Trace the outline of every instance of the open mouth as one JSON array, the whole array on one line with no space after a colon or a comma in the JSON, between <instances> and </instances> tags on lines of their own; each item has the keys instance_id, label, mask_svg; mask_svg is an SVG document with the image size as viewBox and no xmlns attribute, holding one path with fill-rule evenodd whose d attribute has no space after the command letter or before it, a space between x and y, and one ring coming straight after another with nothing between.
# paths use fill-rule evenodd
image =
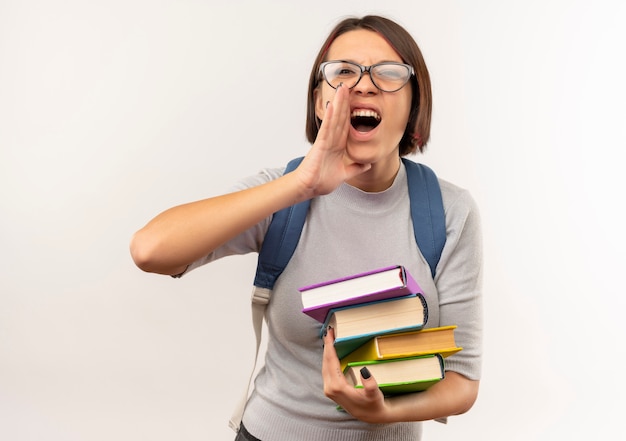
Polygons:
<instances>
[{"instance_id":1,"label":"open mouth","mask_svg":"<svg viewBox=\"0 0 626 441\"><path fill-rule=\"evenodd\" d=\"M351 124L357 131L362 132L368 132L372 130L378 126L381 120L380 116L376 111L370 110L359 109L352 111L351 117Z\"/></svg>"}]
</instances>

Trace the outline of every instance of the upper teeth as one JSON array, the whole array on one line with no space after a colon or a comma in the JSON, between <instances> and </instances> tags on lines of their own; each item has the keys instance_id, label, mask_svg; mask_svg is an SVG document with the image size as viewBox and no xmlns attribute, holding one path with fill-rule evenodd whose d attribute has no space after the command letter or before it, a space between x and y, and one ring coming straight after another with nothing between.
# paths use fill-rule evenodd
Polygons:
<instances>
[{"instance_id":1,"label":"upper teeth","mask_svg":"<svg viewBox=\"0 0 626 441\"><path fill-rule=\"evenodd\" d=\"M352 118L357 117L372 117L376 119L380 119L380 115L376 112L371 110L359 109L361 110L354 110L351 115Z\"/></svg>"}]
</instances>

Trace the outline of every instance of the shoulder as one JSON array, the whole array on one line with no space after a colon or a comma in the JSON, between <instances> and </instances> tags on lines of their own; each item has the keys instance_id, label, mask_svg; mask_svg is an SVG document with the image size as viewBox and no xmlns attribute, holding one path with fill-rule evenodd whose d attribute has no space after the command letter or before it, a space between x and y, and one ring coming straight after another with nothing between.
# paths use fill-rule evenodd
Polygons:
<instances>
[{"instance_id":1,"label":"shoulder","mask_svg":"<svg viewBox=\"0 0 626 441\"><path fill-rule=\"evenodd\" d=\"M254 187L271 181L276 179L280 177L284 174L285 167L269 167L260 169L257 173L248 176L241 179L237 182L231 187L231 191L236 191Z\"/></svg>"},{"instance_id":2,"label":"shoulder","mask_svg":"<svg viewBox=\"0 0 626 441\"><path fill-rule=\"evenodd\" d=\"M440 189L445 212L447 217L453 212L459 214L477 211L476 203L469 191L438 176L437 172L428 165L417 162L415 164L424 166L428 170L432 172L436 178ZM412 164L414 161L410 159L404 161L407 172L407 177L408 179L409 171L407 166Z\"/></svg>"},{"instance_id":3,"label":"shoulder","mask_svg":"<svg viewBox=\"0 0 626 441\"><path fill-rule=\"evenodd\" d=\"M460 214L461 213L477 212L478 208L474 199L470 192L466 189L440 178L438 179L442 195L442 198L446 214L452 212Z\"/></svg>"},{"instance_id":4,"label":"shoulder","mask_svg":"<svg viewBox=\"0 0 626 441\"><path fill-rule=\"evenodd\" d=\"M447 242L454 243L465 238L473 243L477 247L476 243L481 240L482 235L481 230L481 221L479 209L473 196L468 190L451 183L445 180L439 179L443 202L448 236Z\"/></svg>"}]
</instances>

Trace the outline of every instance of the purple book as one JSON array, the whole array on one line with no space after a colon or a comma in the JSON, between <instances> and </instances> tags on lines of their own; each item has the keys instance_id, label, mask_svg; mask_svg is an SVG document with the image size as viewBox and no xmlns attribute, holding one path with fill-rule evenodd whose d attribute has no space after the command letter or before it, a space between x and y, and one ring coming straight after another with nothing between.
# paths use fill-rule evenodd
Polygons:
<instances>
[{"instance_id":1,"label":"purple book","mask_svg":"<svg viewBox=\"0 0 626 441\"><path fill-rule=\"evenodd\" d=\"M403 266L395 265L323 282L299 288L302 298L303 307L302 311L321 323L325 322L329 310L336 308L358 304L405 296L412 294L423 294L422 290L418 284Z\"/></svg>"}]
</instances>

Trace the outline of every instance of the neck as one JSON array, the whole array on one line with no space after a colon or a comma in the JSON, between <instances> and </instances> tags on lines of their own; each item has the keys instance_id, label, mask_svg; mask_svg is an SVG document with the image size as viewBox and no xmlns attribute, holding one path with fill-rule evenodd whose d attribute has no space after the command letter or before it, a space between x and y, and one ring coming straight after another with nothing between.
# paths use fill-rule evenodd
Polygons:
<instances>
[{"instance_id":1,"label":"neck","mask_svg":"<svg viewBox=\"0 0 626 441\"><path fill-rule=\"evenodd\" d=\"M371 168L366 172L356 176L346 183L352 186L358 188L363 191L372 193L384 191L392 185L399 169L401 161L399 156L397 156L388 161L384 161L373 163Z\"/></svg>"}]
</instances>

